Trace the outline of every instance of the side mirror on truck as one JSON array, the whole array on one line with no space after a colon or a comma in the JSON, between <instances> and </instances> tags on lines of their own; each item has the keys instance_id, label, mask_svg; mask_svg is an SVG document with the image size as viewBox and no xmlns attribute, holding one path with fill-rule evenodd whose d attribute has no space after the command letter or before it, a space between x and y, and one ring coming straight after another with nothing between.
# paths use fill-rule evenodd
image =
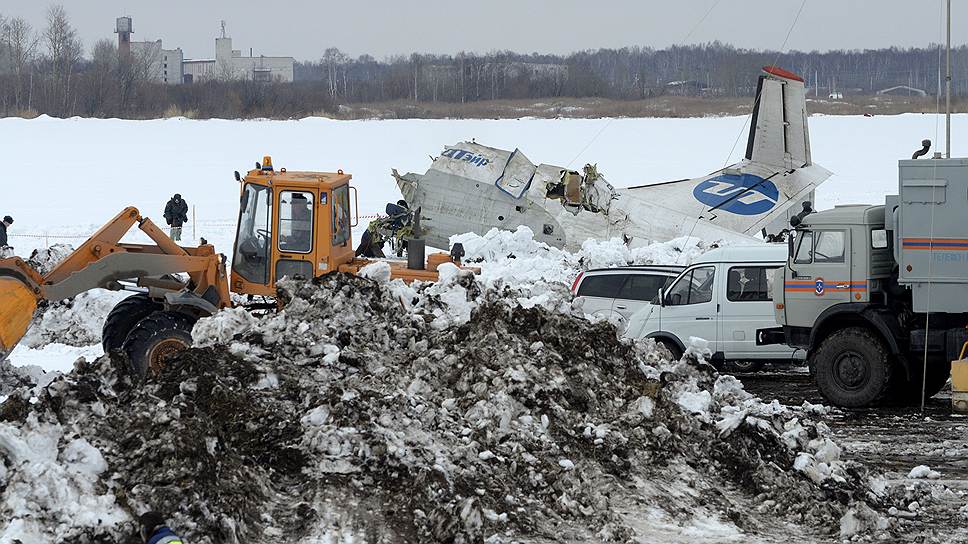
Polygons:
<instances>
[{"instance_id":1,"label":"side mirror on truck","mask_svg":"<svg viewBox=\"0 0 968 544\"><path fill-rule=\"evenodd\" d=\"M664 307L665 305L665 298L666 294L664 288L660 288L657 295L658 303L660 307Z\"/></svg>"}]
</instances>

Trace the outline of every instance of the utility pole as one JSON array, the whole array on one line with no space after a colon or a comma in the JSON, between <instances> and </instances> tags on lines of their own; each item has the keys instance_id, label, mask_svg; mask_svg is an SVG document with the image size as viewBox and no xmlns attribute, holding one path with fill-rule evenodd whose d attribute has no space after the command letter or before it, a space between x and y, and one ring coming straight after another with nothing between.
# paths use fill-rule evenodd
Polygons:
<instances>
[{"instance_id":1,"label":"utility pole","mask_svg":"<svg viewBox=\"0 0 968 544\"><path fill-rule=\"evenodd\" d=\"M946 59L946 158L951 158L951 82L952 78L951 73L951 0L947 0L947 36Z\"/></svg>"}]
</instances>

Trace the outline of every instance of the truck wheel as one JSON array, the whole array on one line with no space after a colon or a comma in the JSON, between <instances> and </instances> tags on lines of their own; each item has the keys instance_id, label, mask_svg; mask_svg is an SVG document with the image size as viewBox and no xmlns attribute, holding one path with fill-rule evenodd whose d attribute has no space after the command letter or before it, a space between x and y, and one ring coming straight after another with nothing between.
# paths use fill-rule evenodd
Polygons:
<instances>
[{"instance_id":1,"label":"truck wheel","mask_svg":"<svg viewBox=\"0 0 968 544\"><path fill-rule=\"evenodd\" d=\"M195 322L194 318L178 312L163 311L154 313L139 321L131 331L123 345L123 350L128 356L132 369L137 376L144 377L148 372L157 373L162 370L166 359L173 354L190 348L192 344L191 331Z\"/></svg>"},{"instance_id":2,"label":"truck wheel","mask_svg":"<svg viewBox=\"0 0 968 544\"><path fill-rule=\"evenodd\" d=\"M656 339L656 345L661 349L663 348L669 352L672 358L672 361L679 361L683 355L683 351L673 342L669 340L665 339Z\"/></svg>"},{"instance_id":3,"label":"truck wheel","mask_svg":"<svg viewBox=\"0 0 968 544\"><path fill-rule=\"evenodd\" d=\"M867 329L858 327L850 327L836 332L824 339L814 354L815 379L819 389L825 398L836 405L847 407L864 407L884 401L891 385L893 364L890 354L880 339Z\"/></svg>"},{"instance_id":4,"label":"truck wheel","mask_svg":"<svg viewBox=\"0 0 968 544\"><path fill-rule=\"evenodd\" d=\"M108 354L121 349L128 335L137 323L149 315L162 309L162 305L152 300L145 294L135 294L119 302L111 311L105 321L102 331L102 345L104 352Z\"/></svg>"},{"instance_id":5,"label":"truck wheel","mask_svg":"<svg viewBox=\"0 0 968 544\"><path fill-rule=\"evenodd\" d=\"M724 367L726 371L736 373L754 373L759 371L763 368L764 364L762 361L729 361L725 363Z\"/></svg>"}]
</instances>

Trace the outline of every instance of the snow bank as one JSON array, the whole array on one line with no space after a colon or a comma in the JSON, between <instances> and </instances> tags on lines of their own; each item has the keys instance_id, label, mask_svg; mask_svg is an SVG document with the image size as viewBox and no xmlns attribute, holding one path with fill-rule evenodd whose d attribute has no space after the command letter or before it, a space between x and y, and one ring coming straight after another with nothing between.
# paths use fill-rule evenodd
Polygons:
<instances>
[{"instance_id":1,"label":"snow bank","mask_svg":"<svg viewBox=\"0 0 968 544\"><path fill-rule=\"evenodd\" d=\"M572 253L549 246L534 239L533 231L527 226L520 226L514 231L492 229L483 236L471 233L451 237L450 244L461 243L465 250L465 262L481 267L481 280L487 285L502 283L518 286L540 283L558 283L570 286L580 271L595 268L652 264L672 264L687 265L703 253L717 246L696 238L684 237L665 242L630 248L621 240L616 238L602 241L586 240L578 252Z\"/></svg>"},{"instance_id":2,"label":"snow bank","mask_svg":"<svg viewBox=\"0 0 968 544\"><path fill-rule=\"evenodd\" d=\"M75 476L55 469L38 485L78 489L71 499L103 509L103 524L92 530L83 517L62 523L63 504L28 512L24 518L38 531L58 531L64 540L89 535L118 539L132 529L127 517L149 508L172 513L173 522L193 542L249 541L270 533L283 543L335 535L356 541L478 542L485 539L662 540L685 531L707 536L767 533L779 524L819 538L836 534L845 515L874 495L862 467L841 460L824 427L809 420L810 410L765 404L747 394L738 382L693 359L664 361L652 344L621 341L610 324L588 322L570 304L565 285L534 285L545 293L488 284L451 269L440 283L409 285L341 275L326 276L316 284L283 282L285 310L259 319L237 309L200 321L193 334L199 347L177 355L162 373L138 387L108 358L79 365L43 391L16 390L4 405L0 436L17 436L21 442L51 435L31 422L57 419L101 453L103 466L90 449L78 447L84 478L96 477L99 486L88 488ZM14 461L17 453L3 450L8 480L27 482L17 495L42 492L29 487L32 473ZM109 495L124 490L123 513L114 511ZM0 493L1 501L14 501L9 486ZM8 521L0 529L10 535L18 529ZM13 519L7 506L0 519ZM662 520L645 526L638 519Z\"/></svg>"}]
</instances>

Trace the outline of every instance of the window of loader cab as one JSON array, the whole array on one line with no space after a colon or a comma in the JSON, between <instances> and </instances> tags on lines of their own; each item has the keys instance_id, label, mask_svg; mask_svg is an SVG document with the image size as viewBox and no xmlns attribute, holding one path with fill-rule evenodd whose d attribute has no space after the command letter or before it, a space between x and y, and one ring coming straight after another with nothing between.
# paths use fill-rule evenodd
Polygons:
<instances>
[{"instance_id":1,"label":"window of loader cab","mask_svg":"<svg viewBox=\"0 0 968 544\"><path fill-rule=\"evenodd\" d=\"M351 234L350 201L348 185L343 185L333 190L332 205L332 229L333 235L332 246L344 246L350 238Z\"/></svg>"},{"instance_id":2,"label":"window of loader cab","mask_svg":"<svg viewBox=\"0 0 968 544\"><path fill-rule=\"evenodd\" d=\"M727 300L734 302L772 301L771 292L774 271L778 268L772 267L735 267L729 269L727 280Z\"/></svg>"},{"instance_id":3,"label":"window of loader cab","mask_svg":"<svg viewBox=\"0 0 968 544\"><path fill-rule=\"evenodd\" d=\"M666 304L672 306L706 303L712 300L714 277L714 267L710 266L692 269L684 273L669 290L666 300Z\"/></svg>"},{"instance_id":4,"label":"window of loader cab","mask_svg":"<svg viewBox=\"0 0 968 544\"><path fill-rule=\"evenodd\" d=\"M301 253L310 253L312 248L314 195L310 192L290 191L283 191L280 196L278 226L279 230L278 239L279 250L284 252Z\"/></svg>"},{"instance_id":5,"label":"window of loader cab","mask_svg":"<svg viewBox=\"0 0 968 544\"><path fill-rule=\"evenodd\" d=\"M271 245L270 218L271 191L268 187L252 184L246 184L241 197L239 219L232 270L248 281L263 285L268 283L269 265L269 253Z\"/></svg>"},{"instance_id":6,"label":"window of loader cab","mask_svg":"<svg viewBox=\"0 0 968 544\"><path fill-rule=\"evenodd\" d=\"M627 274L603 274L601 275L590 275L585 277L579 287L578 296L609 298L616 298L626 280Z\"/></svg>"}]
</instances>

